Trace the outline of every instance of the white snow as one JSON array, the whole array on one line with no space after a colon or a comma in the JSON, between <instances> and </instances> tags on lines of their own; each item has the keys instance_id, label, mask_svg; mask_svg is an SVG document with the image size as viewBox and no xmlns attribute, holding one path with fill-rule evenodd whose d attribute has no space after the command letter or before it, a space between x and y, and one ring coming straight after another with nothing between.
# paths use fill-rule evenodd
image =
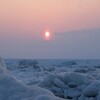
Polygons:
<instances>
[{"instance_id":1,"label":"white snow","mask_svg":"<svg viewBox=\"0 0 100 100\"><path fill-rule=\"evenodd\" d=\"M55 97L53 93L45 89L41 88L37 86L30 86L32 87L27 86L21 82L19 81L9 73L4 65L3 61L0 57L0 100L64 100L57 97Z\"/></svg>"},{"instance_id":2,"label":"white snow","mask_svg":"<svg viewBox=\"0 0 100 100\"><path fill-rule=\"evenodd\" d=\"M80 96L82 92L76 88L67 88L69 89L64 89L64 97L68 98L67 97L73 98L74 97L79 97Z\"/></svg>"},{"instance_id":3,"label":"white snow","mask_svg":"<svg viewBox=\"0 0 100 100\"><path fill-rule=\"evenodd\" d=\"M90 83L94 81L94 78L92 76L88 75L86 75L78 73L72 72L74 73L64 73L64 74L60 76L61 75L48 75L43 81L39 83L39 86L47 89L50 90L56 95L60 97L69 98L73 99L73 98L75 99L81 96L81 95L83 91Z\"/></svg>"},{"instance_id":4,"label":"white snow","mask_svg":"<svg viewBox=\"0 0 100 100\"><path fill-rule=\"evenodd\" d=\"M36 60L38 61L38 65L39 67L35 69L30 66L22 66L22 68L20 68L16 60L12 60L12 62L10 61L7 62L7 67L0 67L0 71L1 71L0 75L0 98L2 98L2 100L42 100L64 100L62 99L69 100L100 100L100 60L72 60L74 61L68 60L69 61L63 60ZM1 60L1 64L0 66L5 66ZM7 68L9 69L11 73L11 74L7 71ZM19 78L21 81L21 82L18 80ZM14 76L12 76L13 73ZM16 78L14 77L15 75L16 77ZM2 90L3 88L3 91L1 91Z\"/></svg>"},{"instance_id":5,"label":"white snow","mask_svg":"<svg viewBox=\"0 0 100 100\"><path fill-rule=\"evenodd\" d=\"M54 82L54 86L55 85L58 87L63 88L67 88L67 86L64 82L57 78L55 78L53 82Z\"/></svg>"},{"instance_id":6,"label":"white snow","mask_svg":"<svg viewBox=\"0 0 100 100\"><path fill-rule=\"evenodd\" d=\"M91 76L78 73L74 73L76 72L73 73L69 73L68 75L68 73L63 76L62 79L67 85L69 82L72 82L78 85L86 84L90 84L93 80L93 76L92 78Z\"/></svg>"},{"instance_id":7,"label":"white snow","mask_svg":"<svg viewBox=\"0 0 100 100\"><path fill-rule=\"evenodd\" d=\"M95 81L92 83L88 86L87 86L83 92L84 95L88 97L94 97L99 94L100 90L100 81Z\"/></svg>"}]
</instances>

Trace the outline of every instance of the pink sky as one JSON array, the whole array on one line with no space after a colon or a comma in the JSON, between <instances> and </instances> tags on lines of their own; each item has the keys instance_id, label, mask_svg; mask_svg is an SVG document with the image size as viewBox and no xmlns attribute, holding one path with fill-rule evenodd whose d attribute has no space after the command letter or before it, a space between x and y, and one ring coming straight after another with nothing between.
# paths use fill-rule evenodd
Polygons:
<instances>
[{"instance_id":1,"label":"pink sky","mask_svg":"<svg viewBox=\"0 0 100 100\"><path fill-rule=\"evenodd\" d=\"M20 31L24 31L22 32L29 30L27 31L40 32L50 28L51 31L58 32L63 32L71 30L71 31L74 30L88 28L100 28L100 0L0 0L0 26L2 29L11 30L16 31L14 30Z\"/></svg>"},{"instance_id":2,"label":"pink sky","mask_svg":"<svg viewBox=\"0 0 100 100\"><path fill-rule=\"evenodd\" d=\"M87 29L95 29L100 28L100 0L0 0L0 39L1 41L0 48L2 43L4 49L1 50L4 51L7 47L6 48L7 44L10 48L11 44L13 45L17 44L18 46L20 43L30 45L30 43L32 47L33 44L32 43L38 41L39 43L43 39L42 34L47 30L48 30L52 33L60 33L71 31ZM60 36L58 39L63 38L63 34L61 38ZM55 43L57 42L55 38ZM36 46L38 45L36 44L35 44ZM53 43L51 46L52 47ZM15 52L17 51L12 51Z\"/></svg>"}]
</instances>

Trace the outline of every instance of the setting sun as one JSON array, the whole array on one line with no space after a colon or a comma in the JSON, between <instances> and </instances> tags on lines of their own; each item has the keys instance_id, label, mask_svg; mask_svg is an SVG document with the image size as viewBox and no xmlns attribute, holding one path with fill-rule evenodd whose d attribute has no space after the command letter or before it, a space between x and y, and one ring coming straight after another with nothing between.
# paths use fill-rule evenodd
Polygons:
<instances>
[{"instance_id":1,"label":"setting sun","mask_svg":"<svg viewBox=\"0 0 100 100\"><path fill-rule=\"evenodd\" d=\"M50 40L51 36L50 32L46 31L48 32L45 32L45 38L46 40Z\"/></svg>"},{"instance_id":2,"label":"setting sun","mask_svg":"<svg viewBox=\"0 0 100 100\"><path fill-rule=\"evenodd\" d=\"M50 33L48 32L46 32L45 35L46 37L50 37Z\"/></svg>"}]
</instances>

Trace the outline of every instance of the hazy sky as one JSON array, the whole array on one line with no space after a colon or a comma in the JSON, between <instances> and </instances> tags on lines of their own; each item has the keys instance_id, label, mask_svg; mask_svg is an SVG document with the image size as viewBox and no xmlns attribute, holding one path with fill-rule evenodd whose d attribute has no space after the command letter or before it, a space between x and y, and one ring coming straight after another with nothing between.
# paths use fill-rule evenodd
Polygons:
<instances>
[{"instance_id":1,"label":"hazy sky","mask_svg":"<svg viewBox=\"0 0 100 100\"><path fill-rule=\"evenodd\" d=\"M100 6L100 0L0 0L0 55L6 58L74 58L100 58ZM44 39L43 35L47 30L52 34L52 38L48 41Z\"/></svg>"}]
</instances>

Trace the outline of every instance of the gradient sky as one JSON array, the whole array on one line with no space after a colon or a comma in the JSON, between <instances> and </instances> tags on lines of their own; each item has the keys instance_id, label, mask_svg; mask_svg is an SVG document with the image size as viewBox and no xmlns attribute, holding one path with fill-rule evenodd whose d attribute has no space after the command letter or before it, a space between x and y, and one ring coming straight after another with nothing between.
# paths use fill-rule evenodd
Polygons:
<instances>
[{"instance_id":1,"label":"gradient sky","mask_svg":"<svg viewBox=\"0 0 100 100\"><path fill-rule=\"evenodd\" d=\"M100 39L100 0L0 0L0 55L4 57L5 58L66 58L70 59L81 58L99 58L100 60L100 45L99 47ZM51 32L52 36L51 40L47 41L43 38L43 35L47 30Z\"/></svg>"}]
</instances>

